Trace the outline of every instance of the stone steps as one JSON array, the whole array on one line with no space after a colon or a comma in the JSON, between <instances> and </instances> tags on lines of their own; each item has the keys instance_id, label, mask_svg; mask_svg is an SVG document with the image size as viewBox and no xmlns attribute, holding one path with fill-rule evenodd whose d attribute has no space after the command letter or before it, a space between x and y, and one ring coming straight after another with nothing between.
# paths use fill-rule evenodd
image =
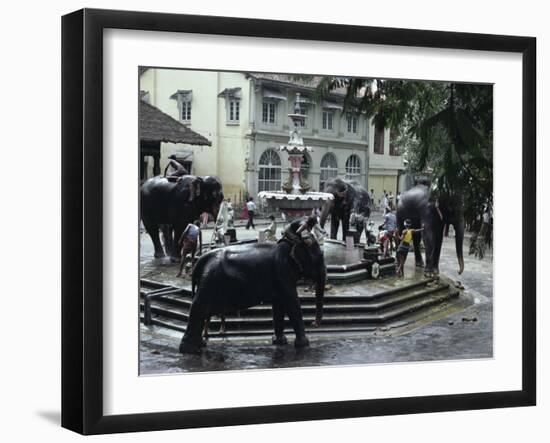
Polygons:
<instances>
[{"instance_id":1,"label":"stone steps","mask_svg":"<svg viewBox=\"0 0 550 443\"><path fill-rule=\"evenodd\" d=\"M302 311L307 330L315 333L348 332L368 331L402 319L412 314L444 302L456 294L456 290L450 288L446 283L436 284L426 280L397 287L366 294L326 295L324 299L324 313L322 327L313 329L310 326L314 319L315 307L315 299L312 293L300 294ZM272 333L272 314L270 305L260 305L232 314L225 315L225 334L219 334L220 318L216 316L212 317L208 333L214 337L230 337L267 335ZM151 302L151 324L184 332L188 318L191 296L185 293L171 294ZM144 291L142 295L141 308L143 312L143 297L148 291ZM290 326L287 319L284 326L290 330Z\"/></svg>"}]
</instances>

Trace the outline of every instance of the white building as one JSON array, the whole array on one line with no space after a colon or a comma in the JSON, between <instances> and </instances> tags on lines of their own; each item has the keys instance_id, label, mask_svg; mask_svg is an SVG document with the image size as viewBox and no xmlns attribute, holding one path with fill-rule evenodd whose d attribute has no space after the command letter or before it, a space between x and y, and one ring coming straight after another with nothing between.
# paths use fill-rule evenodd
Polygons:
<instances>
[{"instance_id":1,"label":"white building","mask_svg":"<svg viewBox=\"0 0 550 443\"><path fill-rule=\"evenodd\" d=\"M246 193L255 196L261 190L279 190L288 175L289 162L285 155L277 148L288 141L291 122L287 115L293 112L298 91L302 110L308 117L302 132L305 145L313 147L313 152L305 156L304 173L313 190L322 190L325 181L336 176L353 178L374 191L378 198L384 190L398 192L398 175L403 169L403 159L394 148L390 149L390 129L377 128L362 115L343 113L343 94L336 92L325 100L316 103L314 92L317 79L302 82L288 75L166 69L147 69L140 75L140 90L150 103L185 124L211 141L212 147L166 144L161 144L161 168L166 165L168 155L175 153L197 175L216 175L222 180L225 194L235 201L241 201Z\"/></svg>"}]
</instances>

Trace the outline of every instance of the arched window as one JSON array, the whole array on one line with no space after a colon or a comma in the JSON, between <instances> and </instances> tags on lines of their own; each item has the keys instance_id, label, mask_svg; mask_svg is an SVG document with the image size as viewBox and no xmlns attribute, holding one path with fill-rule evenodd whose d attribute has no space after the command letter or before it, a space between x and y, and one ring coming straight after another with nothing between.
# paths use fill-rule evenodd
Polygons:
<instances>
[{"instance_id":1,"label":"arched window","mask_svg":"<svg viewBox=\"0 0 550 443\"><path fill-rule=\"evenodd\" d=\"M309 156L306 154L303 155L303 160L301 166L301 174L304 179L307 179L311 163Z\"/></svg>"},{"instance_id":2,"label":"arched window","mask_svg":"<svg viewBox=\"0 0 550 443\"><path fill-rule=\"evenodd\" d=\"M358 156L356 155L352 155L347 159L346 164L346 179L354 179L360 176L361 174L361 162Z\"/></svg>"},{"instance_id":3,"label":"arched window","mask_svg":"<svg viewBox=\"0 0 550 443\"><path fill-rule=\"evenodd\" d=\"M323 156L321 161L320 168L320 191L324 191L325 183L332 178L336 177L338 175L337 160L333 153L328 153Z\"/></svg>"},{"instance_id":4,"label":"arched window","mask_svg":"<svg viewBox=\"0 0 550 443\"><path fill-rule=\"evenodd\" d=\"M258 191L275 191L281 189L281 161L278 153L273 149L268 149L262 153L259 162L259 170Z\"/></svg>"}]
</instances>

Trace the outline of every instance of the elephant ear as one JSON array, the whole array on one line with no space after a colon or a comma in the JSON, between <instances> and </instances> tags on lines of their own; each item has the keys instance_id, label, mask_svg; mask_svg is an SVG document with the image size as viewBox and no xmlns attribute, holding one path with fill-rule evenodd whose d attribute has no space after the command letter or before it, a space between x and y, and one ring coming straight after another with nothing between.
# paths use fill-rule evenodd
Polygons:
<instances>
[{"instance_id":1,"label":"elephant ear","mask_svg":"<svg viewBox=\"0 0 550 443\"><path fill-rule=\"evenodd\" d=\"M338 198L346 198L347 190L348 190L346 185L345 185L342 191L336 191L336 193L335 193Z\"/></svg>"},{"instance_id":2,"label":"elephant ear","mask_svg":"<svg viewBox=\"0 0 550 443\"><path fill-rule=\"evenodd\" d=\"M303 231L301 234L301 238L302 242L307 246L305 247L310 247L314 245L316 242L316 240L314 236L311 232L307 231Z\"/></svg>"},{"instance_id":3,"label":"elephant ear","mask_svg":"<svg viewBox=\"0 0 550 443\"><path fill-rule=\"evenodd\" d=\"M193 186L196 188L195 191L198 194L196 195L201 195L204 188L204 183L202 179L203 178L197 177L193 182Z\"/></svg>"}]
</instances>

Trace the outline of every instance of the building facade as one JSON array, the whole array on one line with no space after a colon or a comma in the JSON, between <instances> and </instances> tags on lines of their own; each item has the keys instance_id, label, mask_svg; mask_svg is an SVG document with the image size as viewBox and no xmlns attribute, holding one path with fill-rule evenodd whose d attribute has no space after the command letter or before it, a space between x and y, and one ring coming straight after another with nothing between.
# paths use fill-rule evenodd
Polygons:
<instances>
[{"instance_id":1,"label":"building facade","mask_svg":"<svg viewBox=\"0 0 550 443\"><path fill-rule=\"evenodd\" d=\"M161 145L161 166L163 171L169 155L174 154L196 175L216 175L222 180L225 194L234 201L241 201L247 195L256 196L261 190L279 190L290 172L288 158L278 150L279 146L287 143L291 126L288 114L293 113L299 92L301 113L308 115L302 131L305 144L313 148L313 152L306 154L303 165L303 173L313 190L323 190L325 181L337 176L356 180L369 189L374 189L375 196L379 197L383 190L397 192L399 177L403 168L403 158L390 142L390 130L386 128L375 128L371 120L362 115L343 112L343 91L336 91L324 100L316 100L314 94L317 78L303 80L287 75L165 69L147 69L140 76L141 95L153 105L185 124L211 141L212 147L165 143Z\"/></svg>"}]
</instances>

